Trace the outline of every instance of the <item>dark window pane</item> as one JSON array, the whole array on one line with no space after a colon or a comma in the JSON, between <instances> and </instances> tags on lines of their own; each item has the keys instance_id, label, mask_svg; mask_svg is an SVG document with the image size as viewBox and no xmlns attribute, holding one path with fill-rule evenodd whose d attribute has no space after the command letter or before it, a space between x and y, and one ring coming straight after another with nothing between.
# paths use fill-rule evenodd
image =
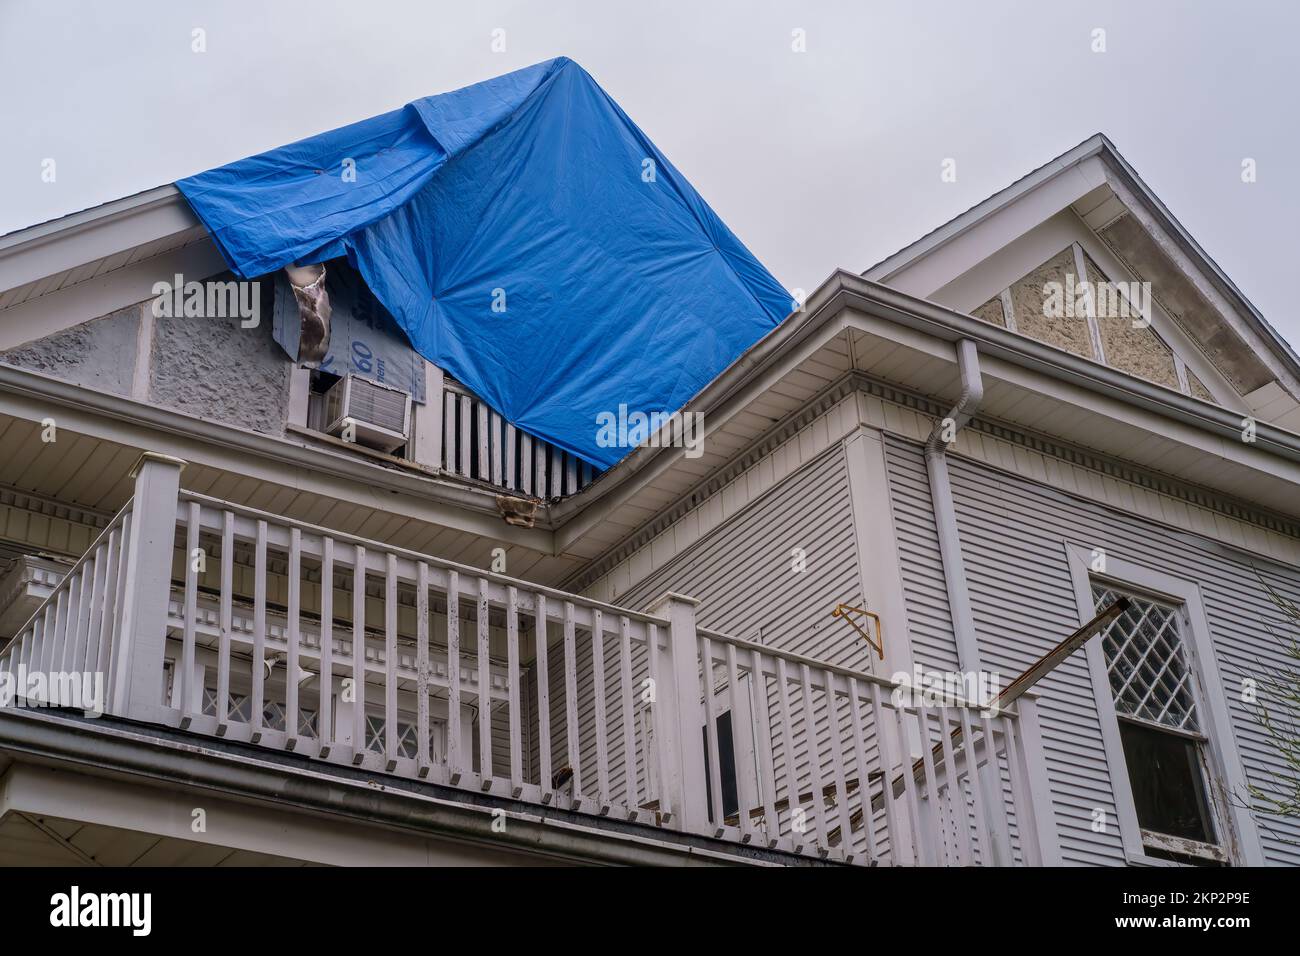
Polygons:
<instances>
[{"instance_id":1,"label":"dark window pane","mask_svg":"<svg viewBox=\"0 0 1300 956\"><path fill-rule=\"evenodd\" d=\"M731 717L731 712L727 711L716 718L716 727L719 751L719 773L721 780L721 800L724 819L737 813L739 805ZM706 728L701 728L704 741L706 793L709 814L708 820L713 823L712 800L712 776L709 767L709 748Z\"/></svg>"},{"instance_id":2,"label":"dark window pane","mask_svg":"<svg viewBox=\"0 0 1300 956\"><path fill-rule=\"evenodd\" d=\"M1120 729L1139 825L1145 829L1173 836L1209 843L1217 841L1211 823L1198 752L1199 745L1194 740L1121 720Z\"/></svg>"}]
</instances>

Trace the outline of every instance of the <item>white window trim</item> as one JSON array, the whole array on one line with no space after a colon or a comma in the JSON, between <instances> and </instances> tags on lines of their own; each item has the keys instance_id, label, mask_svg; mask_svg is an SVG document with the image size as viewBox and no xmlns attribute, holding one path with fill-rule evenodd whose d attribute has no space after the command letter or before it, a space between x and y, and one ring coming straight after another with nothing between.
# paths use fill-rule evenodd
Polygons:
<instances>
[{"instance_id":1,"label":"white window trim","mask_svg":"<svg viewBox=\"0 0 1300 956\"><path fill-rule=\"evenodd\" d=\"M1236 744L1199 586L1195 583L1134 562L1108 551L1105 556L1105 572L1092 572L1093 548L1075 544L1066 544L1068 561L1081 624L1096 615L1092 589L1093 577L1111 582L1120 589L1131 588L1182 606L1187 626L1185 648L1193 678L1193 690L1206 740L1207 797L1223 847L1232 865L1258 866L1266 863L1252 814L1230 795L1244 792L1247 782ZM1101 642L1097 637L1084 645L1116 809L1117 821L1127 862L1134 865L1169 866L1181 865L1146 854L1139 827Z\"/></svg>"},{"instance_id":2,"label":"white window trim","mask_svg":"<svg viewBox=\"0 0 1300 956\"><path fill-rule=\"evenodd\" d=\"M441 368L425 360L425 404L412 402L413 445L409 457L418 464L434 469L442 468L443 407L444 372Z\"/></svg>"},{"instance_id":3,"label":"white window trim","mask_svg":"<svg viewBox=\"0 0 1300 956\"><path fill-rule=\"evenodd\" d=\"M308 413L310 393L311 371L293 362L290 367L289 394L286 415L287 422L304 428L309 426Z\"/></svg>"}]
</instances>

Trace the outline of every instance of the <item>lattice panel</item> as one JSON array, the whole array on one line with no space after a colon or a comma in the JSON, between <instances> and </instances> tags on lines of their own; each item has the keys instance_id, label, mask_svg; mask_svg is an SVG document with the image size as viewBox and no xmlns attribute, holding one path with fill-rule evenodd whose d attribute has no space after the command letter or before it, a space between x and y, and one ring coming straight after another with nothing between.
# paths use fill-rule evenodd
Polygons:
<instances>
[{"instance_id":1,"label":"lattice panel","mask_svg":"<svg viewBox=\"0 0 1300 956\"><path fill-rule=\"evenodd\" d=\"M251 718L251 698L247 695L231 692L228 696L227 706L228 718L233 721L249 722ZM286 709L283 703L275 701L265 701L263 709L263 724L268 730L284 731L286 720ZM317 711L300 706L298 735L310 739L317 738ZM216 716L217 689L205 687L203 693L203 702L202 713L209 716Z\"/></svg>"},{"instance_id":2,"label":"lattice panel","mask_svg":"<svg viewBox=\"0 0 1300 956\"><path fill-rule=\"evenodd\" d=\"M1108 677L1117 711L1143 720L1181 730L1200 732L1192 684L1192 675L1182 637L1179 609L1130 594L1131 607L1109 625L1101 637ZM1094 582L1093 595L1098 612L1113 603L1121 593Z\"/></svg>"},{"instance_id":3,"label":"lattice panel","mask_svg":"<svg viewBox=\"0 0 1300 956\"><path fill-rule=\"evenodd\" d=\"M399 719L397 725L397 744L399 755L413 759L418 756L418 733L416 724ZM366 747L370 752L380 754L384 753L384 740L386 729L386 721L382 715L366 714ZM436 720L430 720L430 753L434 760L445 760L445 725Z\"/></svg>"}]
</instances>

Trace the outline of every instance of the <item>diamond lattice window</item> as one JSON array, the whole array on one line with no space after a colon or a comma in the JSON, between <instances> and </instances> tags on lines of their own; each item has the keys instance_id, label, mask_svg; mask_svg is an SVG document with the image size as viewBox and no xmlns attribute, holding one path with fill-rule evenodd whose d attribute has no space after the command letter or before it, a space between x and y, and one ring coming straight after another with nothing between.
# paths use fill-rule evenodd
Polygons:
<instances>
[{"instance_id":1,"label":"diamond lattice window","mask_svg":"<svg viewBox=\"0 0 1300 956\"><path fill-rule=\"evenodd\" d=\"M1117 713L1178 730L1200 732L1192 686L1191 670L1183 642L1179 608L1127 593L1132 605L1108 627L1101 638L1108 675ZM1122 593L1104 585L1093 583L1093 595L1098 612L1113 603Z\"/></svg>"}]
</instances>

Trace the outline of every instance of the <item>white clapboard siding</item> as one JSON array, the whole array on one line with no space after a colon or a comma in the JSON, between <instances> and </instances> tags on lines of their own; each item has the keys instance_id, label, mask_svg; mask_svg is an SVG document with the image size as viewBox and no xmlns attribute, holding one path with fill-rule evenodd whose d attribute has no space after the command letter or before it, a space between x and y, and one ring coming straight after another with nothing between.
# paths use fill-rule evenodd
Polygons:
<instances>
[{"instance_id":1,"label":"white clapboard siding","mask_svg":"<svg viewBox=\"0 0 1300 956\"><path fill-rule=\"evenodd\" d=\"M1078 625L1077 605L1066 561L1065 541L1086 542L1199 583L1238 747L1251 782L1267 783L1269 768L1279 766L1276 753L1241 700L1240 681L1264 666L1282 666L1281 649L1262 622L1279 620L1254 568L1278 591L1293 600L1300 599L1300 570L1260 559L1208 540L952 455L949 464L983 665L1011 678ZM1103 835L1092 830L1093 810L1100 808L1116 819L1098 722L1097 709L1083 654L1076 654L1039 685L1043 743L1065 862L1119 864L1123 860L1119 834L1113 825ZM1300 822L1269 819L1259 831L1270 862L1300 864ZM890 460L920 462L920 447L890 441Z\"/></svg>"},{"instance_id":2,"label":"white clapboard siding","mask_svg":"<svg viewBox=\"0 0 1300 956\"><path fill-rule=\"evenodd\" d=\"M700 600L697 615L702 627L856 669L869 670L868 649L854 631L829 614L837 603L862 600L844 456L838 444L801 468L637 584L618 600L633 607L643 607L668 589ZM799 788L807 790L815 771L808 752L809 733L801 714L790 719L795 741L793 767ZM823 698L814 694L816 740L821 744L816 768L828 782L833 772L830 728ZM779 732L773 741L772 763L781 785L777 796L785 797L787 752ZM779 702L775 680L768 680L768 704L775 719ZM804 551L807 570L801 574L793 570L794 548ZM869 726L865 747L869 760L875 760L875 737ZM840 727L849 727L848 709L842 711ZM796 674L791 675L790 691L797 699Z\"/></svg>"},{"instance_id":3,"label":"white clapboard siding","mask_svg":"<svg viewBox=\"0 0 1300 956\"><path fill-rule=\"evenodd\" d=\"M753 640L769 645L855 669L869 669L867 646L846 623L829 615L837 603L862 600L845 466L841 447L835 446L785 480L621 596L620 603L641 608L668 589L699 599L698 620L702 627ZM806 572L793 571L793 549L801 548L806 556Z\"/></svg>"},{"instance_id":4,"label":"white clapboard siding","mask_svg":"<svg viewBox=\"0 0 1300 956\"><path fill-rule=\"evenodd\" d=\"M919 446L889 437L886 442L891 501L900 559L903 570L902 578L913 654L916 665L926 669L950 671L958 669L958 658L947 597L929 486L922 450Z\"/></svg>"},{"instance_id":5,"label":"white clapboard siding","mask_svg":"<svg viewBox=\"0 0 1300 956\"><path fill-rule=\"evenodd\" d=\"M1046 558L1016 549L1034 532L1017 520L996 533L998 551L990 551L981 532L968 526L966 509L958 505L959 523L984 669L1000 673L1006 683L1078 626L1078 616L1062 547L1058 539L1059 574L1041 573L1037 565ZM1075 655L1039 686L1045 696L1041 704L1045 755L1052 788L1064 863L1121 865L1124 861L1119 834L1113 825L1104 833L1092 832L1093 810L1101 807L1112 821L1116 820L1096 713L1083 655ZM893 503L914 653L919 667L952 672L959 666L947 601L922 446L890 437L886 444ZM1022 619L1015 609L1034 605L1034 620ZM951 454L948 465L954 473L966 462Z\"/></svg>"}]
</instances>

